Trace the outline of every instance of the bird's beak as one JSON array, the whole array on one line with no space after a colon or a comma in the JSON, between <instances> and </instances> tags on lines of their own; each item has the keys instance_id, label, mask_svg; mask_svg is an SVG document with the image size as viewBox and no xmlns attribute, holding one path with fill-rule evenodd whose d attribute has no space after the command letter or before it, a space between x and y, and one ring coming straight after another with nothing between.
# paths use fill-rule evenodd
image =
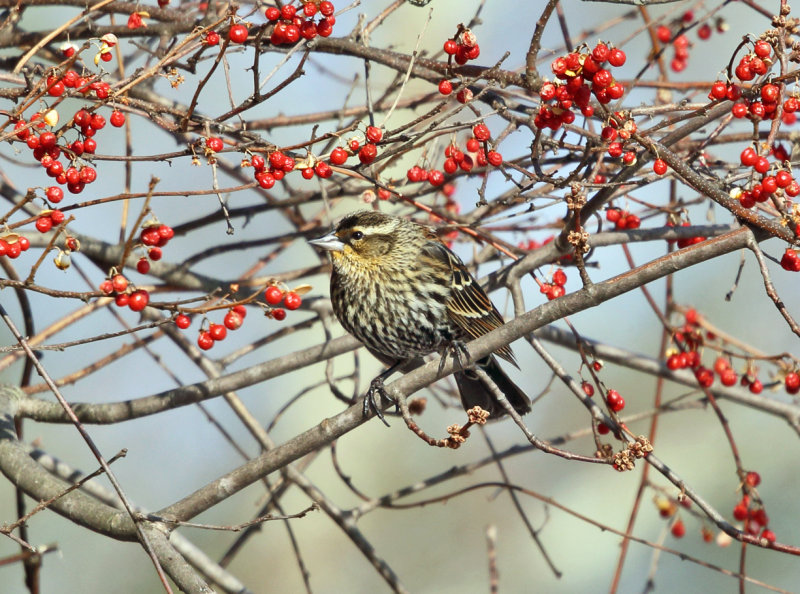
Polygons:
<instances>
[{"instance_id":1,"label":"bird's beak","mask_svg":"<svg viewBox=\"0 0 800 594\"><path fill-rule=\"evenodd\" d=\"M309 241L310 244L328 251L342 251L345 244L336 236L335 231L332 231L321 237Z\"/></svg>"}]
</instances>

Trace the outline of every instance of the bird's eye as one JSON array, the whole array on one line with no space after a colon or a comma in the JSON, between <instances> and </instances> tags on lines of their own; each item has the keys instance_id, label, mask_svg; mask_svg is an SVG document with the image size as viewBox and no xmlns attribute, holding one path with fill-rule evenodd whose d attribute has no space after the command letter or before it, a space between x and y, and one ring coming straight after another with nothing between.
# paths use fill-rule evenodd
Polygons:
<instances>
[{"instance_id":1,"label":"bird's eye","mask_svg":"<svg viewBox=\"0 0 800 594\"><path fill-rule=\"evenodd\" d=\"M351 235L352 239L357 241L363 239L364 235L363 232L359 231L354 231Z\"/></svg>"}]
</instances>

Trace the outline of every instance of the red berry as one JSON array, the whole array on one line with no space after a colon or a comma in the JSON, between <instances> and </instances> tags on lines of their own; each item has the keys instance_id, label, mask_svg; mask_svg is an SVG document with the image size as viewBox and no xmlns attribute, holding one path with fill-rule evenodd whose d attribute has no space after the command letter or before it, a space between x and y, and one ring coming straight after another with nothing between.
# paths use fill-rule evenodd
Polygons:
<instances>
[{"instance_id":1,"label":"red berry","mask_svg":"<svg viewBox=\"0 0 800 594\"><path fill-rule=\"evenodd\" d=\"M487 126L481 123L474 126L472 131L474 138L480 141L488 141L491 136L490 132Z\"/></svg>"},{"instance_id":2,"label":"red berry","mask_svg":"<svg viewBox=\"0 0 800 594\"><path fill-rule=\"evenodd\" d=\"M686 528L684 522L678 517L671 527L671 534L676 538L682 538L686 532Z\"/></svg>"},{"instance_id":3,"label":"red berry","mask_svg":"<svg viewBox=\"0 0 800 594\"><path fill-rule=\"evenodd\" d=\"M198 336L197 343L199 348L203 350L208 350L212 348L214 344L214 340L210 335L208 331L201 331Z\"/></svg>"},{"instance_id":4,"label":"red berry","mask_svg":"<svg viewBox=\"0 0 800 594\"><path fill-rule=\"evenodd\" d=\"M369 143L364 145L359 151L358 156L359 159L362 164L369 164L373 162L377 155L377 147L373 144Z\"/></svg>"},{"instance_id":5,"label":"red berry","mask_svg":"<svg viewBox=\"0 0 800 594\"><path fill-rule=\"evenodd\" d=\"M330 160L332 164L337 165L341 165L346 162L348 157L348 153L342 148L338 147L333 149L330 155Z\"/></svg>"},{"instance_id":6,"label":"red berry","mask_svg":"<svg viewBox=\"0 0 800 594\"><path fill-rule=\"evenodd\" d=\"M292 310L299 308L302 302L301 298L296 292L291 291L286 293L284 297L284 303L287 309Z\"/></svg>"},{"instance_id":7,"label":"red berry","mask_svg":"<svg viewBox=\"0 0 800 594\"><path fill-rule=\"evenodd\" d=\"M220 324L210 324L208 332L213 341L221 341L225 339L227 334L227 330L225 326Z\"/></svg>"},{"instance_id":8,"label":"red berry","mask_svg":"<svg viewBox=\"0 0 800 594\"><path fill-rule=\"evenodd\" d=\"M243 321L243 317L238 313L230 309L226 314L223 321L225 327L230 330L236 330L241 327Z\"/></svg>"},{"instance_id":9,"label":"red berry","mask_svg":"<svg viewBox=\"0 0 800 594\"><path fill-rule=\"evenodd\" d=\"M136 265L137 271L141 274L147 274L150 269L150 263L148 259L143 257L138 260Z\"/></svg>"},{"instance_id":10,"label":"red berry","mask_svg":"<svg viewBox=\"0 0 800 594\"><path fill-rule=\"evenodd\" d=\"M333 3L327 0L323 0L323 1L319 3L319 10L322 15L326 17L329 17L333 15L335 9Z\"/></svg>"},{"instance_id":11,"label":"red berry","mask_svg":"<svg viewBox=\"0 0 800 594\"><path fill-rule=\"evenodd\" d=\"M118 293L122 293L126 290L128 285L128 281L124 275L120 274L117 274L112 277L111 282L114 291Z\"/></svg>"},{"instance_id":12,"label":"red berry","mask_svg":"<svg viewBox=\"0 0 800 594\"><path fill-rule=\"evenodd\" d=\"M51 186L47 188L45 193L46 197L49 201L53 203L57 203L61 201L64 196L63 190L56 186Z\"/></svg>"},{"instance_id":13,"label":"red berry","mask_svg":"<svg viewBox=\"0 0 800 594\"><path fill-rule=\"evenodd\" d=\"M236 43L243 43L247 40L248 36L248 30L246 26L242 24L236 24L231 27L229 31L229 38L231 42Z\"/></svg>"},{"instance_id":14,"label":"red berry","mask_svg":"<svg viewBox=\"0 0 800 594\"><path fill-rule=\"evenodd\" d=\"M224 146L222 139L217 137L210 137L205 140L206 147L210 150L214 152L219 152L223 150Z\"/></svg>"},{"instance_id":15,"label":"red berry","mask_svg":"<svg viewBox=\"0 0 800 594\"><path fill-rule=\"evenodd\" d=\"M273 285L268 287L265 291L265 300L269 305L273 306L279 304L283 299L283 292L276 286Z\"/></svg>"},{"instance_id":16,"label":"red berry","mask_svg":"<svg viewBox=\"0 0 800 594\"><path fill-rule=\"evenodd\" d=\"M35 225L36 229L41 233L45 233L51 230L53 223L52 219L48 216L41 216L36 219Z\"/></svg>"},{"instance_id":17,"label":"red berry","mask_svg":"<svg viewBox=\"0 0 800 594\"><path fill-rule=\"evenodd\" d=\"M785 388L788 393L792 394L796 394L800 389L800 375L796 372L792 371L785 375Z\"/></svg>"},{"instance_id":18,"label":"red berry","mask_svg":"<svg viewBox=\"0 0 800 594\"><path fill-rule=\"evenodd\" d=\"M659 158L654 161L653 167L653 171L659 176L664 175L667 171L668 167L665 161Z\"/></svg>"},{"instance_id":19,"label":"red berry","mask_svg":"<svg viewBox=\"0 0 800 594\"><path fill-rule=\"evenodd\" d=\"M616 390L610 389L606 395L606 400L608 404L610 409L615 412L621 411L625 406L625 402L623 398Z\"/></svg>"},{"instance_id":20,"label":"red berry","mask_svg":"<svg viewBox=\"0 0 800 594\"><path fill-rule=\"evenodd\" d=\"M439 93L443 95L450 95L453 90L453 86L450 80L444 79L439 82L438 89Z\"/></svg>"},{"instance_id":21,"label":"red berry","mask_svg":"<svg viewBox=\"0 0 800 594\"><path fill-rule=\"evenodd\" d=\"M175 317L175 324L181 329L187 329L191 324L191 319L186 314L180 314Z\"/></svg>"},{"instance_id":22,"label":"red berry","mask_svg":"<svg viewBox=\"0 0 800 594\"><path fill-rule=\"evenodd\" d=\"M615 67L620 67L625 63L626 59L626 55L624 51L617 48L613 48L610 53L608 60L611 65Z\"/></svg>"},{"instance_id":23,"label":"red berry","mask_svg":"<svg viewBox=\"0 0 800 594\"><path fill-rule=\"evenodd\" d=\"M275 320L280 321L284 320L285 319L287 314L285 310L281 308L277 308L272 310L272 316Z\"/></svg>"},{"instance_id":24,"label":"red berry","mask_svg":"<svg viewBox=\"0 0 800 594\"><path fill-rule=\"evenodd\" d=\"M375 126L368 126L366 130L366 137L368 141L375 144L379 143L382 139L383 135L383 131L379 128Z\"/></svg>"},{"instance_id":25,"label":"red berry","mask_svg":"<svg viewBox=\"0 0 800 594\"><path fill-rule=\"evenodd\" d=\"M502 165L503 159L502 154L493 150L488 153L486 157L489 164L493 166L498 167Z\"/></svg>"},{"instance_id":26,"label":"red berry","mask_svg":"<svg viewBox=\"0 0 800 594\"><path fill-rule=\"evenodd\" d=\"M443 48L444 52L449 55L455 55L458 50L458 44L453 39L449 39L444 43Z\"/></svg>"},{"instance_id":27,"label":"red berry","mask_svg":"<svg viewBox=\"0 0 800 594\"><path fill-rule=\"evenodd\" d=\"M144 290L140 289L133 292L130 296L128 305L131 310L137 312L142 310L146 307L149 302L149 293Z\"/></svg>"},{"instance_id":28,"label":"red berry","mask_svg":"<svg viewBox=\"0 0 800 594\"><path fill-rule=\"evenodd\" d=\"M754 48L754 52L758 57L763 59L769 57L771 53L771 46L768 42L763 40L760 40L755 43Z\"/></svg>"},{"instance_id":29,"label":"red berry","mask_svg":"<svg viewBox=\"0 0 800 594\"><path fill-rule=\"evenodd\" d=\"M109 120L112 126L116 127L120 127L124 125L125 121L125 115L120 111L116 110L111 113Z\"/></svg>"},{"instance_id":30,"label":"red berry","mask_svg":"<svg viewBox=\"0 0 800 594\"><path fill-rule=\"evenodd\" d=\"M214 31L209 31L206 35L205 39L205 43L210 46L215 46L219 44L220 38L219 34Z\"/></svg>"}]
</instances>

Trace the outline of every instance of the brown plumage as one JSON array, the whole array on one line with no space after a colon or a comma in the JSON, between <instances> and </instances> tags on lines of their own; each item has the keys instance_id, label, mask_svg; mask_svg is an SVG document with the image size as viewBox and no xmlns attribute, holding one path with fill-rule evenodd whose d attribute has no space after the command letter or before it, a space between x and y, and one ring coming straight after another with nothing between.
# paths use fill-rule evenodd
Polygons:
<instances>
[{"instance_id":1,"label":"brown plumage","mask_svg":"<svg viewBox=\"0 0 800 594\"><path fill-rule=\"evenodd\" d=\"M311 243L328 251L332 261L331 296L334 312L345 329L365 344L370 351L384 363L407 370L419 363L421 357L432 352L440 352L458 342L477 338L502 325L502 317L458 256L441 243L431 229L408 220L373 211L360 211L343 218L333 231ZM473 370L465 369L454 373L465 410L477 405L491 413L492 419L506 412ZM529 398L504 374L493 355L476 362L489 376L521 415L530 410ZM516 366L510 346L504 346L496 353Z\"/></svg>"}]
</instances>

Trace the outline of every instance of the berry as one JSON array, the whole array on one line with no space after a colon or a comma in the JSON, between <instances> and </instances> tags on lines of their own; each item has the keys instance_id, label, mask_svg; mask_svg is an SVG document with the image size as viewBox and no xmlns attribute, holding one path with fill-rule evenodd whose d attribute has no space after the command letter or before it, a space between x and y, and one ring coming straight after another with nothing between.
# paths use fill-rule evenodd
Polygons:
<instances>
[{"instance_id":1,"label":"berry","mask_svg":"<svg viewBox=\"0 0 800 594\"><path fill-rule=\"evenodd\" d=\"M653 171L659 176L664 175L667 171L668 167L665 161L659 158L654 161L653 167Z\"/></svg>"},{"instance_id":2,"label":"berry","mask_svg":"<svg viewBox=\"0 0 800 594\"><path fill-rule=\"evenodd\" d=\"M751 488L754 488L759 486L761 482L761 478L759 473L754 471L750 471L746 474L744 482Z\"/></svg>"},{"instance_id":3,"label":"berry","mask_svg":"<svg viewBox=\"0 0 800 594\"><path fill-rule=\"evenodd\" d=\"M279 304L283 299L283 292L276 286L273 285L268 287L265 291L265 300L269 305L273 306Z\"/></svg>"},{"instance_id":4,"label":"berry","mask_svg":"<svg viewBox=\"0 0 800 594\"><path fill-rule=\"evenodd\" d=\"M347 151L339 147L333 149L330 155L330 160L332 164L337 165L341 165L347 161L348 155Z\"/></svg>"},{"instance_id":5,"label":"berry","mask_svg":"<svg viewBox=\"0 0 800 594\"><path fill-rule=\"evenodd\" d=\"M474 138L480 141L488 141L491 136L490 132L488 128L485 124L477 124L472 130Z\"/></svg>"},{"instance_id":6,"label":"berry","mask_svg":"<svg viewBox=\"0 0 800 594\"><path fill-rule=\"evenodd\" d=\"M128 305L131 310L135 312L142 311L146 307L149 302L149 293L144 290L140 289L133 292L130 296Z\"/></svg>"},{"instance_id":7,"label":"berry","mask_svg":"<svg viewBox=\"0 0 800 594\"><path fill-rule=\"evenodd\" d=\"M191 319L186 314L180 314L175 317L175 324L181 329L187 329L191 324Z\"/></svg>"},{"instance_id":8,"label":"berry","mask_svg":"<svg viewBox=\"0 0 800 594\"><path fill-rule=\"evenodd\" d=\"M215 46L219 44L220 38L219 34L214 31L209 31L206 35L205 39L205 43L209 46Z\"/></svg>"},{"instance_id":9,"label":"berry","mask_svg":"<svg viewBox=\"0 0 800 594\"><path fill-rule=\"evenodd\" d=\"M377 155L377 147L373 144L369 143L364 145L359 151L358 156L359 159L362 164L369 164L373 162Z\"/></svg>"},{"instance_id":10,"label":"berry","mask_svg":"<svg viewBox=\"0 0 800 594\"><path fill-rule=\"evenodd\" d=\"M208 331L201 331L198 336L197 343L199 348L203 350L208 350L212 348L214 344L214 340L210 335Z\"/></svg>"},{"instance_id":11,"label":"berry","mask_svg":"<svg viewBox=\"0 0 800 594\"><path fill-rule=\"evenodd\" d=\"M122 293L126 290L128 285L128 281L124 275L120 274L117 274L112 277L111 282L114 291L118 293Z\"/></svg>"},{"instance_id":12,"label":"berry","mask_svg":"<svg viewBox=\"0 0 800 594\"><path fill-rule=\"evenodd\" d=\"M611 65L615 67L620 67L625 63L626 59L626 55L624 51L617 48L611 50L609 55L608 60Z\"/></svg>"},{"instance_id":13,"label":"berry","mask_svg":"<svg viewBox=\"0 0 800 594\"><path fill-rule=\"evenodd\" d=\"M48 200L53 203L58 203L63 199L64 195L63 190L56 186L49 186L45 192L45 195Z\"/></svg>"},{"instance_id":14,"label":"berry","mask_svg":"<svg viewBox=\"0 0 800 594\"><path fill-rule=\"evenodd\" d=\"M210 150L214 152L219 152L223 150L224 146L222 139L217 137L210 137L205 140L206 147Z\"/></svg>"},{"instance_id":15,"label":"berry","mask_svg":"<svg viewBox=\"0 0 800 594\"><path fill-rule=\"evenodd\" d=\"M284 303L287 309L292 310L299 308L302 302L301 298L296 292L291 291L286 293L284 297Z\"/></svg>"},{"instance_id":16,"label":"berry","mask_svg":"<svg viewBox=\"0 0 800 594\"><path fill-rule=\"evenodd\" d=\"M382 139L383 135L383 131L379 128L375 126L368 126L366 130L366 136L368 141L374 144L379 143Z\"/></svg>"},{"instance_id":17,"label":"berry","mask_svg":"<svg viewBox=\"0 0 800 594\"><path fill-rule=\"evenodd\" d=\"M606 395L606 400L608 404L610 409L615 412L621 411L625 406L625 402L623 398L616 390L610 389Z\"/></svg>"},{"instance_id":18,"label":"berry","mask_svg":"<svg viewBox=\"0 0 800 594\"><path fill-rule=\"evenodd\" d=\"M213 341L221 341L225 339L227 334L227 330L225 326L220 324L210 324L208 332Z\"/></svg>"},{"instance_id":19,"label":"berry","mask_svg":"<svg viewBox=\"0 0 800 594\"><path fill-rule=\"evenodd\" d=\"M231 27L229 31L229 38L231 42L236 43L243 43L247 40L248 36L248 30L246 26L242 24L236 24Z\"/></svg>"},{"instance_id":20,"label":"berry","mask_svg":"<svg viewBox=\"0 0 800 594\"><path fill-rule=\"evenodd\" d=\"M137 271L141 274L147 274L150 269L150 263L148 259L142 256L137 262L136 267Z\"/></svg>"},{"instance_id":21,"label":"berry","mask_svg":"<svg viewBox=\"0 0 800 594\"><path fill-rule=\"evenodd\" d=\"M112 113L109 119L112 126L116 127L120 127L124 125L125 121L125 117L123 113L115 109Z\"/></svg>"},{"instance_id":22,"label":"berry","mask_svg":"<svg viewBox=\"0 0 800 594\"><path fill-rule=\"evenodd\" d=\"M503 159L502 154L496 151L492 150L487 155L487 162L493 166L498 167L502 165Z\"/></svg>"},{"instance_id":23,"label":"berry","mask_svg":"<svg viewBox=\"0 0 800 594\"><path fill-rule=\"evenodd\" d=\"M686 528L684 522L680 518L676 518L678 519L672 524L671 529L671 534L676 538L682 538L686 532Z\"/></svg>"},{"instance_id":24,"label":"berry","mask_svg":"<svg viewBox=\"0 0 800 594\"><path fill-rule=\"evenodd\" d=\"M231 310L226 313L223 322L225 327L230 330L236 330L241 327L243 321L243 317L235 311Z\"/></svg>"},{"instance_id":25,"label":"berry","mask_svg":"<svg viewBox=\"0 0 800 594\"><path fill-rule=\"evenodd\" d=\"M49 231L52 227L53 223L52 219L48 216L41 216L36 219L35 225L36 229L41 233L45 233Z\"/></svg>"},{"instance_id":26,"label":"berry","mask_svg":"<svg viewBox=\"0 0 800 594\"><path fill-rule=\"evenodd\" d=\"M277 308L272 310L272 316L275 320L280 321L284 320L286 317L286 311L281 308Z\"/></svg>"},{"instance_id":27,"label":"berry","mask_svg":"<svg viewBox=\"0 0 800 594\"><path fill-rule=\"evenodd\" d=\"M439 82L438 89L439 93L443 95L450 95L453 90L453 86L450 80L444 79Z\"/></svg>"}]
</instances>

